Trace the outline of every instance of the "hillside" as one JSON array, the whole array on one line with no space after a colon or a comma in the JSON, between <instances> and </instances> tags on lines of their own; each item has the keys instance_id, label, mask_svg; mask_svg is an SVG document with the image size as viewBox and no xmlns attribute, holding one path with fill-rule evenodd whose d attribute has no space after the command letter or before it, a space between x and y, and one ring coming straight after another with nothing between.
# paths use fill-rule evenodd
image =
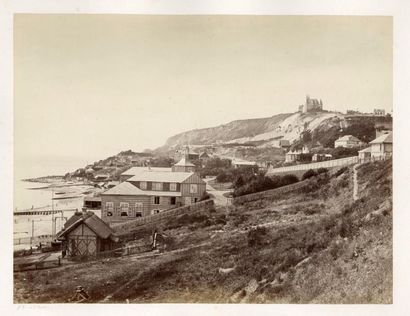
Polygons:
<instances>
[{"instance_id":1,"label":"hillside","mask_svg":"<svg viewBox=\"0 0 410 316\"><path fill-rule=\"evenodd\" d=\"M91 302L107 302L156 303L160 302L247 303L392 303L392 168L391 161L363 164L358 168L359 198L355 203L352 198L352 168L343 168L334 173L325 173L302 182L292 191L226 208L220 208L205 215L183 215L169 221L162 231L172 240L165 252L108 259L96 262L41 271L15 273L15 301L20 303L67 302L78 284L84 286L91 296Z\"/></svg>"},{"instance_id":2,"label":"hillside","mask_svg":"<svg viewBox=\"0 0 410 316\"><path fill-rule=\"evenodd\" d=\"M190 144L208 145L223 142L228 142L237 139L258 135L275 129L275 126L292 114L279 114L271 117L264 118L241 120L232 121L232 122L215 127L199 129L189 131L180 133L169 138L166 142L165 147L175 147Z\"/></svg>"},{"instance_id":3,"label":"hillside","mask_svg":"<svg viewBox=\"0 0 410 316\"><path fill-rule=\"evenodd\" d=\"M299 138L301 133L306 130L314 130L319 127L327 126L331 127L336 126L340 127L340 121L344 119L343 115L332 112L320 111L318 112L302 113L298 112L294 113L281 114L266 118L243 120L234 121L226 124L210 128L198 129L181 133L171 137L167 140L165 145L162 149L164 150L188 144L197 145L208 145L225 143L238 144L253 144L259 146L273 145L270 142L280 139L285 139L290 141L291 143Z\"/></svg>"}]
</instances>

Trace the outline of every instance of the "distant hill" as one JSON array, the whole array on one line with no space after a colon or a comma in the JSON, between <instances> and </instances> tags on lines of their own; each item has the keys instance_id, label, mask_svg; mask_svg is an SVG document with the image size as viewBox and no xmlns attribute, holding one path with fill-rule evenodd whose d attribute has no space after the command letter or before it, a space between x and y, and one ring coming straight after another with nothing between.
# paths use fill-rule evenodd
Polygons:
<instances>
[{"instance_id":1,"label":"distant hill","mask_svg":"<svg viewBox=\"0 0 410 316\"><path fill-rule=\"evenodd\" d=\"M168 139L163 147L159 148L165 150L178 147L185 145L210 145L226 143L235 143L239 144L250 143L260 146L273 141L281 139L289 140L291 143L300 138L301 133L306 130L313 130L323 125L328 123L332 126L339 126L339 122L344 119L342 114L332 112L320 111L321 112L300 113L300 112L275 115L271 117L254 119L238 120L225 124L209 128L197 129L184 132L173 136Z\"/></svg>"}]
</instances>

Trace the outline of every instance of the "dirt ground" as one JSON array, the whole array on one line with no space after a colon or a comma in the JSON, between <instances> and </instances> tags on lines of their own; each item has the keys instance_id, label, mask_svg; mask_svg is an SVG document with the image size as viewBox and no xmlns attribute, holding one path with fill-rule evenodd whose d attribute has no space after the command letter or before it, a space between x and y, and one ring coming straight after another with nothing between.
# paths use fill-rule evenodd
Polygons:
<instances>
[{"instance_id":1,"label":"dirt ground","mask_svg":"<svg viewBox=\"0 0 410 316\"><path fill-rule=\"evenodd\" d=\"M298 191L240 205L221 207L207 215L195 216L184 216L171 220L164 231L172 241L165 252L141 254L119 258L115 258L45 270L14 273L14 303L69 303L77 285L83 286L90 295L89 303L200 303L392 303L392 241L391 162L372 164L358 167L359 199L353 203L351 168L339 174L323 175L306 180L306 185Z\"/></svg>"}]
</instances>

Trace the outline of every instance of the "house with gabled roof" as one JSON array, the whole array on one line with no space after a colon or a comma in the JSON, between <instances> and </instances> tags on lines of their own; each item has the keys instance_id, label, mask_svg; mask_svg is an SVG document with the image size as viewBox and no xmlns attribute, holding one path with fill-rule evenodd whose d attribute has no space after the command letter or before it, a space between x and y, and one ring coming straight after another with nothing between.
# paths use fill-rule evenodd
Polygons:
<instances>
[{"instance_id":1,"label":"house with gabled roof","mask_svg":"<svg viewBox=\"0 0 410 316\"><path fill-rule=\"evenodd\" d=\"M339 147L351 148L358 147L364 144L363 142L354 136L350 135L344 135L335 141L334 147L336 148Z\"/></svg>"},{"instance_id":2,"label":"house with gabled roof","mask_svg":"<svg viewBox=\"0 0 410 316\"><path fill-rule=\"evenodd\" d=\"M391 157L393 152L393 136L391 131L390 133L384 134L378 137L369 143L370 144L371 152L371 157L377 159L377 158L381 158L383 159Z\"/></svg>"},{"instance_id":3,"label":"house with gabled roof","mask_svg":"<svg viewBox=\"0 0 410 316\"><path fill-rule=\"evenodd\" d=\"M63 249L65 250L68 257L83 257L96 256L101 252L107 251L117 248L119 239L109 225L89 210L88 212L77 212L66 221L62 230L57 235L57 239L63 241Z\"/></svg>"},{"instance_id":4,"label":"house with gabled roof","mask_svg":"<svg viewBox=\"0 0 410 316\"><path fill-rule=\"evenodd\" d=\"M100 194L102 209L101 217L105 222L110 223L120 222L151 215L167 210L185 205L189 205L198 202L206 192L206 184L195 171L195 165L185 156L171 168L136 167L124 172L121 176L123 181L118 185Z\"/></svg>"}]
</instances>

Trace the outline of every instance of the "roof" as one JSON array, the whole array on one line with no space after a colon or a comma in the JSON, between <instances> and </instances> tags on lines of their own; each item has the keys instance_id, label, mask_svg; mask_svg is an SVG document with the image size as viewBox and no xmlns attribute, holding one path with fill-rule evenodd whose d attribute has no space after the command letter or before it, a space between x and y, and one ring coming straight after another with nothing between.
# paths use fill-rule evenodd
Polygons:
<instances>
[{"instance_id":1,"label":"roof","mask_svg":"<svg viewBox=\"0 0 410 316\"><path fill-rule=\"evenodd\" d=\"M68 219L64 226L64 229L57 234L58 239L59 238L63 237L67 234L75 229L79 225L83 223L88 227L99 237L103 239L106 239L110 237L115 240L115 235L113 230L109 227L107 223L106 223L92 212L82 213L76 212L72 217Z\"/></svg>"},{"instance_id":2,"label":"roof","mask_svg":"<svg viewBox=\"0 0 410 316\"><path fill-rule=\"evenodd\" d=\"M150 171L146 170L139 173L127 180L131 182L135 181L139 181L162 182L166 182L181 183L187 179L195 173L191 172L179 172L157 171Z\"/></svg>"},{"instance_id":3,"label":"roof","mask_svg":"<svg viewBox=\"0 0 410 316\"><path fill-rule=\"evenodd\" d=\"M84 199L84 201L97 202L101 202L101 197L91 196L85 196Z\"/></svg>"},{"instance_id":4,"label":"roof","mask_svg":"<svg viewBox=\"0 0 410 316\"><path fill-rule=\"evenodd\" d=\"M173 191L156 191L142 190L138 188L138 187L131 183L126 181L127 182L123 182L115 187L106 191L101 194L104 195L130 195L151 196L181 196L181 192Z\"/></svg>"},{"instance_id":5,"label":"roof","mask_svg":"<svg viewBox=\"0 0 410 316\"><path fill-rule=\"evenodd\" d=\"M285 146L290 146L290 141L289 140L285 140L283 139L279 141L280 145Z\"/></svg>"},{"instance_id":6,"label":"roof","mask_svg":"<svg viewBox=\"0 0 410 316\"><path fill-rule=\"evenodd\" d=\"M351 135L345 135L336 140L337 141L359 141L359 142L361 141L357 138Z\"/></svg>"},{"instance_id":7,"label":"roof","mask_svg":"<svg viewBox=\"0 0 410 316\"><path fill-rule=\"evenodd\" d=\"M133 176L137 174L142 171L149 170L155 171L172 172L172 168L158 167L133 167L123 172L121 175L129 175Z\"/></svg>"},{"instance_id":8,"label":"roof","mask_svg":"<svg viewBox=\"0 0 410 316\"><path fill-rule=\"evenodd\" d=\"M194 167L196 166L192 163L188 161L187 161L185 157L183 157L179 162L174 165L175 166L185 166Z\"/></svg>"},{"instance_id":9,"label":"roof","mask_svg":"<svg viewBox=\"0 0 410 316\"><path fill-rule=\"evenodd\" d=\"M245 160L233 159L232 162L232 164L239 165L256 165L256 162L246 161Z\"/></svg>"},{"instance_id":10,"label":"roof","mask_svg":"<svg viewBox=\"0 0 410 316\"><path fill-rule=\"evenodd\" d=\"M125 181L114 187L100 194L105 195L143 195L147 194L145 192L129 182Z\"/></svg>"},{"instance_id":11,"label":"roof","mask_svg":"<svg viewBox=\"0 0 410 316\"><path fill-rule=\"evenodd\" d=\"M387 133L389 134L384 134L380 136L374 140L370 142L370 144L374 144L387 143L391 143L393 142L392 133Z\"/></svg>"},{"instance_id":12,"label":"roof","mask_svg":"<svg viewBox=\"0 0 410 316\"><path fill-rule=\"evenodd\" d=\"M368 147L359 151L357 152L362 153L367 152L371 152L371 147Z\"/></svg>"}]
</instances>

